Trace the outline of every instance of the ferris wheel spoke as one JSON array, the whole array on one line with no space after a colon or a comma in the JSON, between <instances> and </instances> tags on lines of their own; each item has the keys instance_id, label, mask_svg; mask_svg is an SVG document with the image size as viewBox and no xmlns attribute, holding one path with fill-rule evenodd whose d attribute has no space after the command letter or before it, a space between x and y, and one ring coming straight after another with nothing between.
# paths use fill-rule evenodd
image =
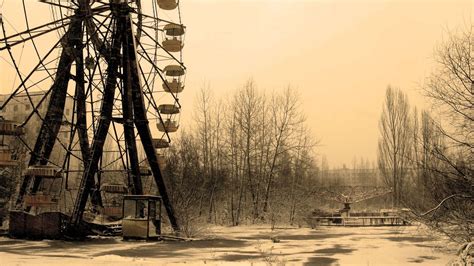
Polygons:
<instances>
[{"instance_id":1,"label":"ferris wheel spoke","mask_svg":"<svg viewBox=\"0 0 474 266\"><path fill-rule=\"evenodd\" d=\"M9 96L2 104L0 108L1 111L11 100L14 97L18 94L21 88L24 88L26 93L27 89L26 86L26 82L29 81L32 76L38 69L42 64L42 63L45 59L49 57L49 56L58 46L60 42L61 41L57 41L43 57L38 63L30 72L26 77L22 78L22 75L20 71L16 65L13 57L11 53L10 56L16 70L18 77L19 75L22 80L19 85Z\"/></svg>"},{"instance_id":2,"label":"ferris wheel spoke","mask_svg":"<svg viewBox=\"0 0 474 266\"><path fill-rule=\"evenodd\" d=\"M145 84L143 87L148 89L144 92L148 92L149 93L144 93L144 95L147 99L150 104L151 104L155 111L158 110L158 106L153 96L151 89L154 86L150 86L146 77L145 76L141 66L140 64L139 67L141 75L145 82L143 83ZM162 121L159 111L158 114L161 121Z\"/></svg>"},{"instance_id":3,"label":"ferris wheel spoke","mask_svg":"<svg viewBox=\"0 0 474 266\"><path fill-rule=\"evenodd\" d=\"M29 81L33 83L29 84L29 85L25 87L25 91L27 91L32 88L35 87L39 87L39 84L46 80L48 80L51 78L49 76L45 77L44 77L39 80L33 82L34 81L28 80Z\"/></svg>"},{"instance_id":4,"label":"ferris wheel spoke","mask_svg":"<svg viewBox=\"0 0 474 266\"><path fill-rule=\"evenodd\" d=\"M156 31L163 31L160 29L156 26L155 25L151 26L144 24L142 24L142 27L145 28Z\"/></svg>"},{"instance_id":5,"label":"ferris wheel spoke","mask_svg":"<svg viewBox=\"0 0 474 266\"><path fill-rule=\"evenodd\" d=\"M145 19L150 19L156 22L163 22L171 24L173 24L177 25L182 26L181 24L168 20L163 19L153 16L142 13L141 13L143 17L147 18ZM132 13L139 14L139 13L136 9L132 8Z\"/></svg>"},{"instance_id":6,"label":"ferris wheel spoke","mask_svg":"<svg viewBox=\"0 0 474 266\"><path fill-rule=\"evenodd\" d=\"M35 145L35 153L43 153L45 158L49 158L61 125L66 97L68 83L71 77L70 70L75 58L68 50L77 44L78 37L81 37L80 30L81 20L76 20L71 26L65 36L64 45L58 65L58 71L51 87L51 97L47 112L39 133L37 141ZM34 165L38 163L42 164L46 164L45 160L33 155L30 159L29 165Z\"/></svg>"},{"instance_id":7,"label":"ferris wheel spoke","mask_svg":"<svg viewBox=\"0 0 474 266\"><path fill-rule=\"evenodd\" d=\"M77 197L78 197L78 201L76 201L73 212L71 216L70 225L76 226L80 223L82 216L88 197L88 192L90 191L94 178L99 166L98 163L103 151L105 141L111 121L113 106L112 102L114 97L114 93L118 71L119 57L111 57L108 69L107 81L103 96L103 104L100 113L101 119L100 119L93 139L91 153L91 158L87 168L83 174ZM114 29L113 37L114 41L112 47L112 51L115 54L120 54L120 45L122 40L121 26Z\"/></svg>"},{"instance_id":8,"label":"ferris wheel spoke","mask_svg":"<svg viewBox=\"0 0 474 266\"><path fill-rule=\"evenodd\" d=\"M32 33L36 32L33 30L35 29L31 30L29 23L29 20L27 15L27 11L25 3L25 1L23 0L22 2L23 8L23 12L25 20L27 30L29 30L28 36L31 38L31 43L33 47L35 52L38 59L42 58L41 57L34 39L32 35ZM46 71L46 72L51 79L54 80L54 78L50 72L46 67L46 66L41 59L40 61L41 65ZM63 22L65 21L61 21L61 26L66 26L66 23ZM28 95L28 97L30 101L32 105L33 103ZM63 18L62 14L61 17Z\"/></svg>"},{"instance_id":9,"label":"ferris wheel spoke","mask_svg":"<svg viewBox=\"0 0 474 266\"><path fill-rule=\"evenodd\" d=\"M122 160L123 160L124 155L126 155L126 151L125 150L123 151L120 150L116 152L119 154L118 158L116 158L108 162L107 163L107 164L101 166L101 169L105 169L111 166L112 166L118 162ZM120 147L120 145L117 146Z\"/></svg>"},{"instance_id":10,"label":"ferris wheel spoke","mask_svg":"<svg viewBox=\"0 0 474 266\"><path fill-rule=\"evenodd\" d=\"M89 84L86 93L85 92L86 97L87 97L91 98L91 104L93 104L94 100L92 99L93 95L94 92L97 91L101 93L103 93L103 92L100 88L98 83L97 85L94 78L98 75L100 77L106 76L105 75L105 73L103 73L100 62L100 53L96 53L95 61L94 66L92 70L88 69L88 80ZM103 78L99 78L99 82L101 83L102 87L105 87L105 83Z\"/></svg>"},{"instance_id":11,"label":"ferris wheel spoke","mask_svg":"<svg viewBox=\"0 0 474 266\"><path fill-rule=\"evenodd\" d=\"M9 36L7 37L6 35L4 38L0 39L2 42L7 38L20 37L18 36L29 34L27 33L31 31L33 32L41 30L46 27L50 27L51 26L56 25L63 22L67 20L71 20L74 16L69 16L61 19L50 22L37 26L28 29Z\"/></svg>"},{"instance_id":12,"label":"ferris wheel spoke","mask_svg":"<svg viewBox=\"0 0 474 266\"><path fill-rule=\"evenodd\" d=\"M111 17L110 13L102 22L91 16L92 19L85 19L85 23L87 31L92 43L97 51L108 61L111 50L109 46L104 40L107 40L107 36L111 29L114 21ZM105 37L99 29L103 26L108 19L110 19L110 22L106 29ZM100 23L98 26L94 23L93 19ZM100 39L99 34L102 36L103 40Z\"/></svg>"},{"instance_id":13,"label":"ferris wheel spoke","mask_svg":"<svg viewBox=\"0 0 474 266\"><path fill-rule=\"evenodd\" d=\"M51 91L52 90L48 90L41 98L38 102L36 106L34 106L33 110L20 125L21 127L25 126L35 114L36 114L38 118L42 121L44 121L44 119L41 115L38 110L41 105L46 99L49 95ZM27 96L29 97L29 95L27 92Z\"/></svg>"},{"instance_id":14,"label":"ferris wheel spoke","mask_svg":"<svg viewBox=\"0 0 474 266\"><path fill-rule=\"evenodd\" d=\"M76 10L76 8L69 6L64 5L59 3L47 1L48 0L39 0L40 3L48 4L49 5L58 7L67 9L72 10ZM69 1L70 2L74 3L75 2Z\"/></svg>"},{"instance_id":15,"label":"ferris wheel spoke","mask_svg":"<svg viewBox=\"0 0 474 266\"><path fill-rule=\"evenodd\" d=\"M95 82L94 78L97 74L96 75L97 71L100 77L104 76L103 75L100 65L100 53L96 53L94 63L93 69L88 68L88 84L89 84L85 93L85 97L90 99L90 104L93 106L94 101L93 96L94 91L99 90L100 92L99 85ZM104 83L102 78L100 78L98 82L102 82L103 87L105 87L105 83ZM92 58L89 53L88 58Z\"/></svg>"},{"instance_id":16,"label":"ferris wheel spoke","mask_svg":"<svg viewBox=\"0 0 474 266\"><path fill-rule=\"evenodd\" d=\"M3 50L8 49L17 45L33 39L51 32L65 27L69 25L72 21L68 21L63 24L51 28L50 26L56 24L60 21L64 21L69 19L72 17L66 17L64 19L39 26L33 29L28 30L8 36L3 35L6 37L0 39L1 44L0 45L0 51ZM31 34L32 30L35 34ZM3 28L5 26L1 23Z\"/></svg>"},{"instance_id":17,"label":"ferris wheel spoke","mask_svg":"<svg viewBox=\"0 0 474 266\"><path fill-rule=\"evenodd\" d=\"M139 69L141 74L144 81L144 86L143 84L142 89L148 88L147 92L151 94L153 93L153 91L155 83L156 72L151 70L147 73L143 71L142 64L139 64ZM140 57L140 60L143 60L142 59L146 61L147 60L142 57ZM146 74L146 78L145 76ZM152 76L153 74L153 78Z\"/></svg>"},{"instance_id":18,"label":"ferris wheel spoke","mask_svg":"<svg viewBox=\"0 0 474 266\"><path fill-rule=\"evenodd\" d=\"M125 148L120 145L119 138L115 124L116 123L112 123L113 131L115 138L116 142L118 143L118 147L120 154L122 154L125 152ZM120 158L122 162L122 167L123 165L124 169L128 169L128 160L127 163L124 159L124 156L122 155ZM127 174L129 175L128 172Z\"/></svg>"},{"instance_id":19,"label":"ferris wheel spoke","mask_svg":"<svg viewBox=\"0 0 474 266\"><path fill-rule=\"evenodd\" d=\"M150 84L150 86L153 90L155 83L156 72L151 64L147 67L148 73L144 72L142 67L142 60L147 62L144 62L143 61L144 65L148 62L153 61L151 62L156 62L157 56L156 50L152 50L151 54L154 55L152 60L147 60L149 58L151 59L146 49L145 51L142 43L139 43L139 45L137 48L137 53L139 56L140 71L144 74L149 76L146 79L146 84ZM153 78L150 80L153 82L149 83L150 79L153 74ZM146 56L144 55L147 54Z\"/></svg>"}]
</instances>

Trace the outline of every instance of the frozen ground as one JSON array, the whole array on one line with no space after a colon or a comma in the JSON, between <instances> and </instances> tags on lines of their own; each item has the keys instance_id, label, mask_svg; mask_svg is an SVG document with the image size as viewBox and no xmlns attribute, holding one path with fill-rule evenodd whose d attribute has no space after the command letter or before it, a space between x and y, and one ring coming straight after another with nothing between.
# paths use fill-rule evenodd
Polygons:
<instances>
[{"instance_id":1,"label":"frozen ground","mask_svg":"<svg viewBox=\"0 0 474 266\"><path fill-rule=\"evenodd\" d=\"M229 264L234 265L262 265L270 263L274 265L430 265L445 265L454 257L452 248L445 241L415 226L405 227L383 227L361 228L323 227L315 229L303 228L278 229L272 232L268 226L245 226L241 227L211 227L204 239L184 242L173 241L159 242L125 242L118 238L98 238L80 242L52 241L30 241L10 239L5 237L0 237L0 265L60 265L64 266L77 265L153 265L177 264L200 265L206 264L215 265ZM275 244L271 238L276 238L281 241Z\"/></svg>"}]
</instances>

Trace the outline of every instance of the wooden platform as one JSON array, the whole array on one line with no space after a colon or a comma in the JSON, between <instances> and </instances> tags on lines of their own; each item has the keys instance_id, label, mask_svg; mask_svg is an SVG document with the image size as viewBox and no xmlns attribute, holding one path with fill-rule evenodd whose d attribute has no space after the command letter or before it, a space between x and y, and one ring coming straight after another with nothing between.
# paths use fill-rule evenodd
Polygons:
<instances>
[{"instance_id":1,"label":"wooden platform","mask_svg":"<svg viewBox=\"0 0 474 266\"><path fill-rule=\"evenodd\" d=\"M310 222L312 229L316 226L404 226L409 225L409 222L402 218L398 216L371 216L349 217L316 217L318 216L310 218Z\"/></svg>"}]
</instances>

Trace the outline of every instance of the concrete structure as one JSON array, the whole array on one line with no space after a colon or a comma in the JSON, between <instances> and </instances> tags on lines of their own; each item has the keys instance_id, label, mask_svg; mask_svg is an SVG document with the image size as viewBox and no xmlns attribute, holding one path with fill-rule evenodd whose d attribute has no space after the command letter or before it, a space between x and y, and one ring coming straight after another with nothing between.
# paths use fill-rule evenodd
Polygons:
<instances>
[{"instance_id":1,"label":"concrete structure","mask_svg":"<svg viewBox=\"0 0 474 266\"><path fill-rule=\"evenodd\" d=\"M16 121L20 124L26 121L33 112L35 107L43 118L47 111L49 101L48 96L38 107L38 104L45 95L45 92L37 91L28 94L22 93L15 95L0 112L0 114L4 119ZM24 126L25 134L21 137L29 147L33 148L35 144L42 125L42 119L36 114L33 115ZM72 97L67 97L63 117L64 125L62 126L58 135L58 140L67 147L70 139L70 127L68 122L71 122L73 113L73 101ZM69 165L70 172L68 176L68 180L67 184L69 188L75 188L78 182L78 171L81 167L81 163L78 159L71 157ZM58 165L63 165L66 154L66 150L57 142L54 147L50 160ZM5 140L5 144L17 148L23 144L13 137L10 137ZM28 149L25 149L26 156L21 159L21 165L25 170L30 157ZM0 106L6 101L10 95L4 94L0 96ZM79 156L79 151L75 152ZM23 174L26 172L23 170Z\"/></svg>"},{"instance_id":2,"label":"concrete structure","mask_svg":"<svg viewBox=\"0 0 474 266\"><path fill-rule=\"evenodd\" d=\"M24 92L13 97L3 110L0 111L0 115L9 120L13 120L20 123L24 122L33 111L33 106L36 106L44 96L46 92L30 92L29 96ZM26 135L25 138L29 144L33 145L40 130L41 124L41 120L36 114L31 119L25 126ZM70 121L72 119L73 107L73 98L67 97L64 114L66 120ZM41 116L44 116L47 110L48 99L45 99L42 104L37 108ZM68 139L69 130L65 126L59 134L59 138L64 141ZM0 95L0 105L11 95L7 94Z\"/></svg>"}]
</instances>

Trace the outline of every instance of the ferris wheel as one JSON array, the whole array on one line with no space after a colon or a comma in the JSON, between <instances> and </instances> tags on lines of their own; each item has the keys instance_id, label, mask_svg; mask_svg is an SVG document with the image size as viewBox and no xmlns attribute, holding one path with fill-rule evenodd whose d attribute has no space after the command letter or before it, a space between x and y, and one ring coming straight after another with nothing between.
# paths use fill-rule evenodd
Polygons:
<instances>
[{"instance_id":1,"label":"ferris wheel","mask_svg":"<svg viewBox=\"0 0 474 266\"><path fill-rule=\"evenodd\" d=\"M0 135L21 140L28 152L15 208L28 212L54 209L70 216L69 228L78 226L86 209L91 208L105 215L116 216L119 205L114 199L116 194L127 194L141 195L157 191L161 197L173 229L180 230L162 175L163 161L162 151L170 146L171 133L178 131L181 107L179 96L184 89L186 69L182 57L186 27L182 24L179 0L41 0L39 4L23 0L14 2L18 5L16 14L3 11L0 22L3 35L0 39L0 56L7 59L9 67L14 75L11 94L1 99ZM0 167L8 167L15 164L21 164L21 158L13 158L8 146L2 142L0 149ZM24 29L19 31L12 20L22 20Z\"/></svg>"}]
</instances>

